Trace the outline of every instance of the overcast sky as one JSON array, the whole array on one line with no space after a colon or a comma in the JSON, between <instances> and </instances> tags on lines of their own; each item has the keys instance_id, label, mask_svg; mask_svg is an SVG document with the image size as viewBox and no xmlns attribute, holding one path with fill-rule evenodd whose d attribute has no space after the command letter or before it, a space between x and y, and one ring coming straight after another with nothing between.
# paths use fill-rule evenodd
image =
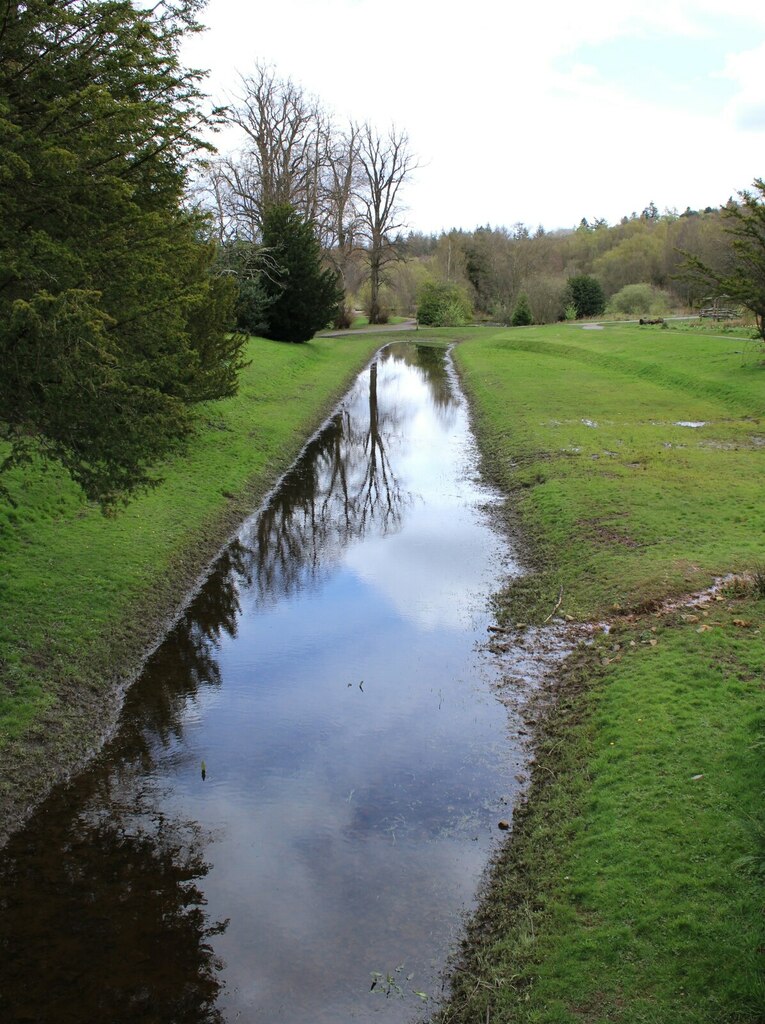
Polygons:
<instances>
[{"instance_id":1,"label":"overcast sky","mask_svg":"<svg viewBox=\"0 0 765 1024\"><path fill-rule=\"evenodd\" d=\"M237 72L247 73L259 59L319 97L340 123L352 118L405 130L421 165L405 193L409 226L426 232L520 222L549 229L574 226L583 218L605 217L611 223L653 201L661 209L718 205L765 174L765 2L761 0L542 0L472 0L460 3L431 0L210 0L202 18L209 31L186 44L185 62L209 69L208 90L220 102L237 93ZM229 150L237 141L228 135L218 144Z\"/></svg>"}]
</instances>

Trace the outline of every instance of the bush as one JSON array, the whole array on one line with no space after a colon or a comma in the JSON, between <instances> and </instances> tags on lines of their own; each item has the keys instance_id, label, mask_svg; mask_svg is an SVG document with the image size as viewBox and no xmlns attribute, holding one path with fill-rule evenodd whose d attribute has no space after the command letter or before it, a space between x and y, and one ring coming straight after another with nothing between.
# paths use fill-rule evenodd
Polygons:
<instances>
[{"instance_id":1,"label":"bush","mask_svg":"<svg viewBox=\"0 0 765 1024\"><path fill-rule=\"evenodd\" d=\"M268 329L268 311L271 301L267 295L260 278L242 279L238 284L238 293L234 310L237 330L249 335L260 336Z\"/></svg>"},{"instance_id":2,"label":"bush","mask_svg":"<svg viewBox=\"0 0 765 1024\"><path fill-rule=\"evenodd\" d=\"M381 324L388 323L391 315L396 308L395 297L387 284L383 284L378 291L376 323ZM370 323L372 322L371 313L371 287L368 280L359 291L357 308L362 310Z\"/></svg>"},{"instance_id":3,"label":"bush","mask_svg":"<svg viewBox=\"0 0 765 1024\"><path fill-rule=\"evenodd\" d=\"M349 329L352 325L356 318L355 310L352 305L346 303L339 305L336 313L332 321L332 326L338 330Z\"/></svg>"},{"instance_id":4,"label":"bush","mask_svg":"<svg viewBox=\"0 0 765 1024\"><path fill-rule=\"evenodd\" d=\"M390 317L390 311L387 306L382 305L378 305L375 317L373 322L379 325L388 324ZM372 322L372 315L371 304L365 306L364 311L371 325Z\"/></svg>"},{"instance_id":5,"label":"bush","mask_svg":"<svg viewBox=\"0 0 765 1024\"><path fill-rule=\"evenodd\" d=\"M530 306L528 297L525 292L521 292L517 300L511 319L511 325L515 327L522 326L527 326L533 324L534 320Z\"/></svg>"},{"instance_id":6,"label":"bush","mask_svg":"<svg viewBox=\"0 0 765 1024\"><path fill-rule=\"evenodd\" d=\"M666 313L670 307L670 297L667 292L655 288L647 283L639 283L625 286L612 296L608 305L608 310L615 313L641 315Z\"/></svg>"},{"instance_id":7,"label":"bush","mask_svg":"<svg viewBox=\"0 0 765 1024\"><path fill-rule=\"evenodd\" d=\"M555 323L565 318L565 311L567 284L566 279L561 276L546 274L539 274L530 277L524 281L524 290L528 297L531 310L535 324Z\"/></svg>"},{"instance_id":8,"label":"bush","mask_svg":"<svg viewBox=\"0 0 765 1024\"><path fill-rule=\"evenodd\" d=\"M460 289L454 284L428 282L421 288L417 310L417 319L423 326L463 326L471 320L473 313L471 304Z\"/></svg>"},{"instance_id":9,"label":"bush","mask_svg":"<svg viewBox=\"0 0 765 1024\"><path fill-rule=\"evenodd\" d=\"M594 276L582 274L569 278L567 285L569 303L575 307L577 319L600 316L605 309L606 304L605 295L600 283Z\"/></svg>"}]
</instances>

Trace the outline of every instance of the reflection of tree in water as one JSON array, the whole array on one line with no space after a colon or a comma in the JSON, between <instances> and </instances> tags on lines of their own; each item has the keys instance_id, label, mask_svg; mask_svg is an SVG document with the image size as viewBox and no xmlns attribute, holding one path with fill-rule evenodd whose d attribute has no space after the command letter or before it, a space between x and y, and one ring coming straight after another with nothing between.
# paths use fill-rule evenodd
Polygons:
<instances>
[{"instance_id":1,"label":"reflection of tree in water","mask_svg":"<svg viewBox=\"0 0 765 1024\"><path fill-rule=\"evenodd\" d=\"M368 387L362 403L342 410L310 444L252 527L249 536L231 543L216 561L210 575L170 634L148 661L139 683L129 691L119 737L112 749L112 758L125 764L140 760L146 772L153 769L157 740L164 746L181 737L187 707L201 687L221 684L217 650L224 635L236 637L241 589L255 586L261 600L271 600L296 590L308 576L315 576L351 542L373 532L386 534L399 528L406 498L391 467L387 444L399 426L399 413L393 405L380 409L376 363L370 368Z\"/></svg>"},{"instance_id":2,"label":"reflection of tree in water","mask_svg":"<svg viewBox=\"0 0 765 1024\"><path fill-rule=\"evenodd\" d=\"M223 635L235 637L240 609L240 581L249 582L251 562L250 552L236 539L221 554L202 588L195 596L179 621L148 661L139 681L127 694L120 735L112 756L125 756L131 760L141 756L146 770L151 769L152 749L158 738L165 746L182 735L183 713L200 688L206 685L217 686L221 680L217 649Z\"/></svg>"},{"instance_id":3,"label":"reflection of tree in water","mask_svg":"<svg viewBox=\"0 0 765 1024\"><path fill-rule=\"evenodd\" d=\"M11 842L0 882L0 950L4 961L0 991L0 1020L65 1024L86 1021L217 1024L223 1019L215 1008L221 985L217 975L221 967L210 941L226 927L209 923L200 882L210 870L203 851L212 838L197 822L174 820L158 809L160 798L151 782L159 752L181 736L188 706L202 687L221 682L215 650L224 634L235 636L239 611L239 581L249 573L247 549L235 541L218 559L210 576L168 638L150 659L140 681L129 692L119 733L107 748L108 758L98 761L66 791L55 792L33 824ZM72 823L72 802L83 808Z\"/></svg>"},{"instance_id":4,"label":"reflection of tree in water","mask_svg":"<svg viewBox=\"0 0 765 1024\"><path fill-rule=\"evenodd\" d=\"M398 413L394 405L381 407L378 397L378 366L376 361L370 368L368 392L363 413L346 408L336 415L321 434L310 443L299 462L287 476L267 507L258 518L250 538L251 574L261 600L272 600L299 588L308 576L314 577L337 557L338 553L352 542L373 533L385 535L399 529L407 498L391 466L388 445L398 426Z\"/></svg>"},{"instance_id":5,"label":"reflection of tree in water","mask_svg":"<svg viewBox=\"0 0 765 1024\"><path fill-rule=\"evenodd\" d=\"M261 602L291 593L332 563L347 544L373 533L384 535L398 530L408 498L391 466L389 448L401 427L402 410L391 400L380 401L378 390L378 365L402 362L416 370L427 385L433 405L442 415L451 414L457 407L442 349L411 343L398 343L383 352L370 368L367 390L342 410L310 444L246 534L228 546L216 562L208 578L172 632L147 663L141 681L129 693L119 748L127 759L141 758L149 770L157 737L165 745L181 736L185 710L202 686L220 684L217 650L223 635L236 636L241 591L255 586ZM129 714L132 707L140 709L140 715Z\"/></svg>"},{"instance_id":6,"label":"reflection of tree in water","mask_svg":"<svg viewBox=\"0 0 765 1024\"><path fill-rule=\"evenodd\" d=\"M79 1024L83 1021L102 1021L117 1024L173 1022L177 1024L219 1024L223 1019L215 1007L221 986L218 975L222 965L214 954L209 939L225 930L227 923L209 924L199 883L209 870L202 851L209 838L196 822L174 821L150 805L145 797L131 797L128 805L117 800L99 813L87 808L72 820L68 806L53 807L43 820L10 843L0 884L0 949L3 959L3 982L0 992L0 1019L7 1022L34 1021L49 1024Z\"/></svg>"},{"instance_id":7,"label":"reflection of tree in water","mask_svg":"<svg viewBox=\"0 0 765 1024\"><path fill-rule=\"evenodd\" d=\"M147 771L152 768L152 750L158 738L164 745L181 736L185 710L202 686L220 684L217 650L223 635L236 636L241 590L255 586L261 602L291 593L332 563L349 543L374 533L384 535L398 530L408 498L391 466L389 447L401 427L402 410L392 401L380 401L377 366L403 361L421 374L435 406L443 413L457 409L442 349L410 343L396 343L393 351L388 348L370 368L368 386L358 400L345 407L310 444L247 533L227 547L216 562L208 578L172 632L147 663L141 681L129 693L117 757L141 758ZM131 716L132 707L141 711Z\"/></svg>"},{"instance_id":8,"label":"reflection of tree in water","mask_svg":"<svg viewBox=\"0 0 765 1024\"><path fill-rule=\"evenodd\" d=\"M457 405L444 351L441 347L410 342L399 342L381 354L381 360L392 358L399 360L421 372L428 387L434 406L439 413L449 410L455 410Z\"/></svg>"},{"instance_id":9,"label":"reflection of tree in water","mask_svg":"<svg viewBox=\"0 0 765 1024\"><path fill-rule=\"evenodd\" d=\"M151 782L159 751L181 736L189 705L201 688L221 683L216 651L223 637L236 635L241 588L256 582L261 599L291 592L309 573L317 574L343 546L374 531L383 534L398 530L407 499L391 466L389 449L400 426L399 409L378 400L378 366L371 368L363 415L345 408L313 442L244 541L233 543L218 559L208 579L162 647L151 657L141 681L130 692L120 733L109 749L109 764L96 765L66 791L53 796L35 823L9 843L0 882L0 953L3 957L0 1020L72 1024L89 1021L191 1024L219 1024L220 965L211 942L226 926L208 921L201 885L210 868L203 855L211 837L195 822L175 820L158 810L159 800ZM380 364L396 358L426 369L433 401L442 411L455 406L441 352L409 345L402 353L381 356ZM72 802L83 808L71 822Z\"/></svg>"}]
</instances>

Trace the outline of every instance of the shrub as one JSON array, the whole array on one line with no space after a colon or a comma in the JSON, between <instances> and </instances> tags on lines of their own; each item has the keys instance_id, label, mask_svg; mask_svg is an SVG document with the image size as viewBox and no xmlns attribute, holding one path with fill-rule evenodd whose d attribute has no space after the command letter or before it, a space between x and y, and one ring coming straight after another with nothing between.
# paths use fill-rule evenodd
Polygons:
<instances>
[{"instance_id":1,"label":"shrub","mask_svg":"<svg viewBox=\"0 0 765 1024\"><path fill-rule=\"evenodd\" d=\"M385 284L379 288L377 300L377 310L375 322L379 324L388 323L391 315L396 309L395 298L389 286ZM359 291L357 308L361 308L371 324L372 321L371 314L371 286L367 281Z\"/></svg>"},{"instance_id":2,"label":"shrub","mask_svg":"<svg viewBox=\"0 0 765 1024\"><path fill-rule=\"evenodd\" d=\"M390 317L390 311L386 306L378 305L374 321L377 324L388 324ZM365 313L371 325L372 321L372 314L371 305L365 307Z\"/></svg>"},{"instance_id":3,"label":"shrub","mask_svg":"<svg viewBox=\"0 0 765 1024\"><path fill-rule=\"evenodd\" d=\"M581 318L598 316L603 313L606 304L605 295L599 281L590 275L583 274L569 278L567 285L569 303L575 307L577 319Z\"/></svg>"},{"instance_id":4,"label":"shrub","mask_svg":"<svg viewBox=\"0 0 765 1024\"><path fill-rule=\"evenodd\" d=\"M530 307L536 324L554 323L564 319L567 287L566 279L561 276L546 274L539 274L530 277L524 281L524 290L528 296Z\"/></svg>"},{"instance_id":5,"label":"shrub","mask_svg":"<svg viewBox=\"0 0 765 1024\"><path fill-rule=\"evenodd\" d=\"M426 326L461 326L469 322L472 317L472 306L461 290L453 284L428 282L421 287L417 309L417 318L420 323Z\"/></svg>"},{"instance_id":6,"label":"shrub","mask_svg":"<svg viewBox=\"0 0 765 1024\"><path fill-rule=\"evenodd\" d=\"M343 303L338 306L337 311L332 321L332 326L336 329L341 330L350 328L356 318L355 311L352 305L347 303Z\"/></svg>"},{"instance_id":7,"label":"shrub","mask_svg":"<svg viewBox=\"0 0 765 1024\"><path fill-rule=\"evenodd\" d=\"M534 321L528 297L525 292L521 292L517 300L511 319L511 325L515 327L532 325Z\"/></svg>"},{"instance_id":8,"label":"shrub","mask_svg":"<svg viewBox=\"0 0 765 1024\"><path fill-rule=\"evenodd\" d=\"M670 306L670 298L668 293L655 288L647 283L637 283L625 286L612 296L608 304L609 311L616 313L640 315L666 313Z\"/></svg>"},{"instance_id":9,"label":"shrub","mask_svg":"<svg viewBox=\"0 0 765 1024\"><path fill-rule=\"evenodd\" d=\"M235 316L237 329L249 335L259 336L268 329L268 311L271 301L267 295L260 279L246 279L239 282L237 299L235 305Z\"/></svg>"}]
</instances>

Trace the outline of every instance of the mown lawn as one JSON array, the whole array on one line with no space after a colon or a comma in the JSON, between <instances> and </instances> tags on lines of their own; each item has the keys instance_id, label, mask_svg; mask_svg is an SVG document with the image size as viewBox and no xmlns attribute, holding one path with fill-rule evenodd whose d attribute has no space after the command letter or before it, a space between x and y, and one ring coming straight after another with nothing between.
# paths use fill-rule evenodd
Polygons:
<instances>
[{"instance_id":1,"label":"mown lawn","mask_svg":"<svg viewBox=\"0 0 765 1024\"><path fill-rule=\"evenodd\" d=\"M734 339L623 326L594 331L563 326L476 333L456 350L456 361L471 399L487 470L510 495L508 515L528 542L527 558L537 571L509 586L496 602L499 622L542 622L560 599L560 612L579 620L608 621L611 628L574 653L559 683L557 703L540 728L538 758L528 802L517 812L512 839L499 859L455 983L455 993L439 1019L455 1022L638 1022L698 1024L765 1021L763 876L765 599L756 582L731 584L706 603L665 607L658 602L702 589L727 572L746 573L765 566L765 368L755 347Z\"/></svg>"},{"instance_id":2,"label":"mown lawn","mask_svg":"<svg viewBox=\"0 0 765 1024\"><path fill-rule=\"evenodd\" d=\"M380 336L319 339L301 346L252 339L239 393L235 398L207 405L199 411L199 430L186 455L163 467L164 483L138 498L114 518L105 518L96 507L87 504L69 480L54 468L33 467L5 478L18 506L0 505L0 744L4 769L0 799L23 799L29 765L15 757L35 743L36 763L76 761L77 746L94 740L77 709L81 693L93 700L131 672L146 647L161 632L161 624L233 529L253 509L380 344Z\"/></svg>"}]
</instances>

